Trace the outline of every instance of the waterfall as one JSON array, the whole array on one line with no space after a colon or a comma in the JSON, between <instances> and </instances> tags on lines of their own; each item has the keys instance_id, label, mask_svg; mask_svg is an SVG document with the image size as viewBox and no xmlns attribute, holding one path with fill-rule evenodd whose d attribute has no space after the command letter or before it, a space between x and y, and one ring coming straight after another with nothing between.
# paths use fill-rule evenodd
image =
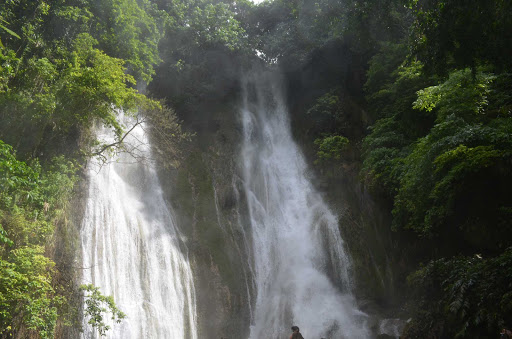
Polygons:
<instances>
[{"instance_id":1,"label":"waterfall","mask_svg":"<svg viewBox=\"0 0 512 339\"><path fill-rule=\"evenodd\" d=\"M278 82L269 75L259 77L246 80L244 102L241 111L244 139L241 151L241 158L243 162L243 177L252 231L256 298L250 334L250 338L282 338L291 333L290 327L297 324L306 338L363 338L371 336L366 326L367 316L357 309L351 292L350 261L345 251L338 227L338 220L315 189L307 175L307 168L303 155L292 138L286 107Z\"/></svg>"},{"instance_id":2,"label":"waterfall","mask_svg":"<svg viewBox=\"0 0 512 339\"><path fill-rule=\"evenodd\" d=\"M110 324L111 328L107 333L107 338L126 339L135 338L197 339L195 297L192 274L188 259L188 255L170 210L164 200L162 190L153 164L145 160L151 157L150 145L142 124L136 126L125 140L129 152L107 159L106 163L92 161L88 166L89 191L80 235L84 270L83 283L93 283L105 295L112 295L117 305L127 316L120 324ZM98 131L98 138L107 143L114 141L111 132L105 128ZM96 331L85 320L83 338L98 338ZM125 117L124 122L129 127L135 123Z\"/></svg>"}]
</instances>

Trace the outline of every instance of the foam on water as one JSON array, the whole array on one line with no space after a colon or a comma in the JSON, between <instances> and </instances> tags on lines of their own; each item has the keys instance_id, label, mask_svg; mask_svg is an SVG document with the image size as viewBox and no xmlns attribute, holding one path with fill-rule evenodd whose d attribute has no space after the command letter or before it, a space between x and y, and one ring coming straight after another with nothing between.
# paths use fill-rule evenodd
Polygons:
<instances>
[{"instance_id":1,"label":"foam on water","mask_svg":"<svg viewBox=\"0 0 512 339\"><path fill-rule=\"evenodd\" d=\"M93 283L105 295L113 295L118 307L128 316L119 324L110 324L111 328L107 333L107 338L171 338L197 338L195 295L192 275L187 252L170 210L164 200L161 187L152 163L143 160L152 157L149 143L142 124L136 127L125 140L131 154L124 154L110 159L104 164L93 161L88 165L89 188L86 209L81 230L81 245L84 270L83 283ZM85 318L83 338L100 338ZM114 140L109 129L100 129L97 138L107 143ZM134 122L125 118L126 125L131 126Z\"/></svg>"},{"instance_id":2,"label":"foam on water","mask_svg":"<svg viewBox=\"0 0 512 339\"><path fill-rule=\"evenodd\" d=\"M241 113L244 137L241 153L244 185L249 210L252 233L256 298L250 335L251 339L270 338L282 338L290 333L290 325L298 325L306 338L363 338L371 336L366 326L367 316L358 309L351 291L350 264L338 227L338 220L315 189L307 176L308 171L304 157L292 138L287 110L277 81L270 76L260 76L245 80L245 98Z\"/></svg>"}]
</instances>

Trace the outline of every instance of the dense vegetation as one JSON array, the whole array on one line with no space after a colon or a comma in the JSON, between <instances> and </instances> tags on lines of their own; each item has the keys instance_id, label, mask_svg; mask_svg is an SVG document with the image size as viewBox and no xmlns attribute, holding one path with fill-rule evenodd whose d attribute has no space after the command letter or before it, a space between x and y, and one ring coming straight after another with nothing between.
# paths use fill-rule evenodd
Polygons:
<instances>
[{"instance_id":1,"label":"dense vegetation","mask_svg":"<svg viewBox=\"0 0 512 339\"><path fill-rule=\"evenodd\" d=\"M502 57L512 46L510 35L512 8L509 3L500 1L470 1L462 7L453 1L419 2L412 7L415 17L408 40L387 43L371 61L366 86L367 98L376 120L364 142L364 164L362 172L367 183L393 201L393 228L399 232L412 232L429 244L427 254L416 261L434 259L408 279L415 298L409 300L415 316L405 331L406 337L458 337L463 338L490 337L499 332L499 327L510 326L511 288L509 239L512 234L512 201L508 192L512 186L510 167L512 156L511 66L509 58ZM400 45L408 47L408 55L394 60L394 54L387 51L399 49Z\"/></svg>"},{"instance_id":2,"label":"dense vegetation","mask_svg":"<svg viewBox=\"0 0 512 339\"><path fill-rule=\"evenodd\" d=\"M390 211L400 249L394 252L395 261L407 261L397 280L410 283L406 314L414 315L404 335L408 337L482 338L494 335L500 326L512 326L511 255L507 239L512 237L512 166L512 3L502 0L471 0L463 3L453 0L324 0L312 1L274 0L255 5L249 1L179 0L134 0L100 1L89 0L29 1L8 0L0 5L0 262L0 337L53 337L60 327L71 324L74 312L67 304L78 305L72 298L72 262L61 258L74 256L62 240L71 227L65 215L81 165L92 155L109 149L96 143L89 130L96 121L112 128L120 144L127 129L118 119L119 108L130 114L142 108L161 129L157 134L183 136L174 112L142 94L146 83L151 94L177 110L179 117L192 125L209 119L207 103L237 101L241 74L257 62L281 70L285 76L295 133L317 150L317 165L329 167L329 175L336 177L349 162L358 166L361 180ZM121 313L91 285L83 288L91 294L89 313L97 316L102 301ZM169 158L178 155L172 140L159 148ZM100 331L106 330L100 316L96 324Z\"/></svg>"},{"instance_id":3,"label":"dense vegetation","mask_svg":"<svg viewBox=\"0 0 512 339\"><path fill-rule=\"evenodd\" d=\"M57 277L55 264L47 255L57 223L63 223L62 215L76 180L74 165L63 158L55 158L47 169L43 170L36 160L31 166L17 160L11 146L0 141L0 243L1 247L0 272L0 325L2 337L29 335L31 331L35 331L45 338L52 337L59 311L64 309L65 297L58 289L64 287L54 281Z\"/></svg>"}]
</instances>

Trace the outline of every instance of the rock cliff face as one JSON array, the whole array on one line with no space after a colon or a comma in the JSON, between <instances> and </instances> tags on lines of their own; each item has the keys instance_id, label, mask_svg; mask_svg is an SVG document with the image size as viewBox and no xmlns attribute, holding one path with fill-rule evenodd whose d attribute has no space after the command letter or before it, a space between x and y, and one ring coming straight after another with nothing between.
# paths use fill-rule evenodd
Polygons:
<instances>
[{"instance_id":1,"label":"rock cliff face","mask_svg":"<svg viewBox=\"0 0 512 339\"><path fill-rule=\"evenodd\" d=\"M173 170L161 170L159 174L168 199L175 211L178 225L186 237L195 279L197 303L199 338L245 338L249 336L252 309L254 305L255 293L250 251L252 242L248 223L248 212L242 185L238 158L242 139L242 128L239 119L239 106L237 102L229 104L201 103L195 108L209 114L197 114L202 118L195 121L186 121L185 126L196 133L186 152L180 167ZM347 162L332 175L326 176L312 164L313 158L309 159L313 181L339 219L339 227L353 262L352 274L355 282L355 292L360 308L372 315L371 327L378 334L378 319L394 316L390 311L396 299L393 277L397 268L388 254L392 247L393 241L388 227L389 217L382 206L374 202L359 182L357 170L358 166L357 159ZM299 144L303 144L305 153L313 154L308 147L307 136L301 136L299 131L295 136Z\"/></svg>"},{"instance_id":2,"label":"rock cliff face","mask_svg":"<svg viewBox=\"0 0 512 339\"><path fill-rule=\"evenodd\" d=\"M385 316L398 300L395 292L394 279L397 269L393 261L393 238L389 228L390 216L382 204L376 202L359 181L357 170L357 164L347 164L337 176L319 179L318 187L324 193L332 208L339 217L340 229L352 257L356 296L363 310Z\"/></svg>"},{"instance_id":3,"label":"rock cliff face","mask_svg":"<svg viewBox=\"0 0 512 339\"><path fill-rule=\"evenodd\" d=\"M176 170L160 172L160 178L176 214L177 223L186 237L195 278L195 283L199 324L199 338L243 338L249 336L251 302L253 290L248 251L249 237L239 225L248 224L242 220L247 216L236 160L238 148L241 139L236 106L205 105L199 108L208 112L208 118L200 122L192 122L190 127L196 134L185 155L180 167Z\"/></svg>"}]
</instances>

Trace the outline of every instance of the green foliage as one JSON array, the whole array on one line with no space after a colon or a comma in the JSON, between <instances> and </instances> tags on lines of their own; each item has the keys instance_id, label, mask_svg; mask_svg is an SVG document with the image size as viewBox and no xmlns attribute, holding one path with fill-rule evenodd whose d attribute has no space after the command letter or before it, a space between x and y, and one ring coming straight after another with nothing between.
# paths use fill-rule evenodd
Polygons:
<instances>
[{"instance_id":1,"label":"green foliage","mask_svg":"<svg viewBox=\"0 0 512 339\"><path fill-rule=\"evenodd\" d=\"M404 162L406 169L401 180L393 211L395 218L394 226L411 228L425 235L449 221L457 223L460 228L466 228L477 216L481 227L490 227L498 219L504 217L500 211L507 208L510 201L494 180L502 180L502 185L508 185L509 181L504 179L508 176L507 164L511 159L512 144L510 140L512 133L510 118L491 119L486 115L491 82L494 76L480 73L474 78L469 71L459 71L452 74L449 79L440 85L427 88L418 92L418 100L413 104L418 108L426 110L436 109L438 122L426 137L419 139ZM494 178L484 185L479 181L487 176ZM457 207L464 201L465 210L457 211ZM475 182L470 187L467 182Z\"/></svg>"},{"instance_id":2,"label":"green foliage","mask_svg":"<svg viewBox=\"0 0 512 339\"><path fill-rule=\"evenodd\" d=\"M341 129L345 123L342 105L339 95L338 96L339 89L332 89L332 90L321 96L317 99L315 103L307 112L315 129L326 132L336 132L337 129Z\"/></svg>"},{"instance_id":3,"label":"green foliage","mask_svg":"<svg viewBox=\"0 0 512 339\"><path fill-rule=\"evenodd\" d=\"M0 25L0 29L4 30L6 32L12 36L17 37L19 39L20 39L19 35L5 26L1 24ZM0 17L0 22L7 24L8 24L7 22ZM3 48L3 45L0 39L0 48Z\"/></svg>"},{"instance_id":4,"label":"green foliage","mask_svg":"<svg viewBox=\"0 0 512 339\"><path fill-rule=\"evenodd\" d=\"M512 10L510 0L469 0L463 6L456 0L423 1L378 0L316 1L274 0L255 5L246 0L233 2L201 0L121 0L109 1L76 0L30 1L3 1L0 6L0 138L16 148L0 142L0 221L1 287L2 336L14 335L20 329L42 337L51 337L61 304L51 280L57 274L53 263L45 256L50 238L74 187L76 167L63 157L55 157L66 147L76 149L80 133L97 121L112 128L121 142L125 131L116 119L118 108L131 113L143 105L152 124L152 135L161 141L156 152L168 158L180 156L174 144L191 136L181 131L175 114L136 91L136 78L148 82L155 76L152 92L186 112L196 113L197 101L221 100L238 92L239 70L257 58L289 68L320 77L329 68L315 68L325 55L335 65L348 64L342 80L323 83L304 102L316 136L327 133L316 141L318 162L338 161L347 149L351 130L358 129L347 116L356 111L374 120L363 143L363 177L366 184L393 201L393 225L398 231L413 230L419 235L437 237L441 247L454 242L453 252L460 250L499 254L512 234L511 167L512 99L511 54ZM480 263L456 259L437 263L420 274L426 281L435 274L445 279L430 285L435 296L425 310L436 316L424 319L457 324L448 337L468 335L466 331L478 327L473 317L479 311L447 297L455 289L442 290L444 282L457 281L470 293L462 298L471 301L477 294L468 282L481 278L463 274L494 266L494 258ZM89 285L89 316L102 335L108 330L101 313L110 308L118 321L121 317L112 301ZM367 60L366 102L351 98L349 82L362 78ZM164 62L155 74L154 66L159 62L158 43ZM438 333L439 328L427 328L421 336ZM336 51L342 50L348 54L341 61ZM412 32L408 45L404 38L408 31ZM26 286L38 286L39 294ZM510 312L508 305L499 312ZM447 307L452 313L444 318ZM433 304L445 298L447 303Z\"/></svg>"},{"instance_id":5,"label":"green foliage","mask_svg":"<svg viewBox=\"0 0 512 339\"><path fill-rule=\"evenodd\" d=\"M74 44L74 48L70 58L74 62L63 72L67 77L63 79L63 87L57 92L68 99L61 109L65 111L74 108L75 114L69 118L73 121L86 122L96 116L106 125L113 128L119 136L122 130L116 119L116 108L120 108L128 112L151 102L133 88L126 85L135 84L135 78L125 73L124 62L123 60L110 57L101 51L93 47L96 42L89 34L79 34ZM65 125L62 121L59 126ZM58 115L63 116L64 112Z\"/></svg>"},{"instance_id":6,"label":"green foliage","mask_svg":"<svg viewBox=\"0 0 512 339\"><path fill-rule=\"evenodd\" d=\"M433 261L413 274L409 275L408 282L414 292L413 308L415 315L412 322L408 324L404 332L404 338L433 337L460 338L488 338L496 336L500 329L510 323L512 306L512 248L509 248L495 258L483 258L478 254L472 257L459 256L448 260L444 259Z\"/></svg>"},{"instance_id":7,"label":"green foliage","mask_svg":"<svg viewBox=\"0 0 512 339\"><path fill-rule=\"evenodd\" d=\"M319 98L318 98L314 106L309 109L307 113L310 114L317 114L331 116L336 116L339 112L340 98L335 94L336 90L332 90Z\"/></svg>"},{"instance_id":8,"label":"green foliage","mask_svg":"<svg viewBox=\"0 0 512 339\"><path fill-rule=\"evenodd\" d=\"M364 155L363 172L366 183L384 192L394 200L394 227L412 229L424 235L438 234L446 223L455 223L456 227L474 233L474 221L477 217L482 227L490 227L493 223L506 218L508 199L492 180L487 186L482 184L468 186L463 183L482 180L485 175L498 175L501 181L506 177L506 164L510 159L511 144L507 141L511 135L509 119L493 120L494 116L488 114L488 106L496 101L493 82L497 78L493 74L463 70L452 72L447 80L437 85L419 89L426 81L418 64L408 67L400 66L397 72L389 78L395 82L377 86L376 76L381 72L370 67L368 88L378 92L370 92L369 100L372 107L380 107L382 118L371 127L371 132L364 140ZM497 238L488 237L480 243L487 248ZM437 123L431 130L426 122L435 118ZM379 56L374 62L385 60L384 56ZM502 103L509 102L509 98L502 97Z\"/></svg>"},{"instance_id":9,"label":"green foliage","mask_svg":"<svg viewBox=\"0 0 512 339\"><path fill-rule=\"evenodd\" d=\"M31 247L21 247L10 252L7 260L0 259L0 329L0 334L7 336L14 335L23 328L34 331L42 338L53 338L53 332L56 324L58 308L63 303L63 299L56 295L51 283L54 264L50 259L43 255L44 251L39 245Z\"/></svg>"},{"instance_id":10,"label":"green foliage","mask_svg":"<svg viewBox=\"0 0 512 339\"><path fill-rule=\"evenodd\" d=\"M317 158L314 163L317 164L328 161L333 160L340 160L343 152L347 147L349 140L345 137L337 135L324 136L326 137L316 139L314 142L318 149L317 154Z\"/></svg>"},{"instance_id":11,"label":"green foliage","mask_svg":"<svg viewBox=\"0 0 512 339\"><path fill-rule=\"evenodd\" d=\"M31 212L31 216L44 206L45 198L42 192L41 167L36 161L31 167L24 162L17 160L11 146L6 144L0 139L0 207L17 213L19 211L24 209ZM7 215L1 215L6 219Z\"/></svg>"},{"instance_id":12,"label":"green foliage","mask_svg":"<svg viewBox=\"0 0 512 339\"><path fill-rule=\"evenodd\" d=\"M13 244L12 240L7 237L7 232L3 229L1 225L0 226L0 243L1 245L5 245L12 246Z\"/></svg>"},{"instance_id":13,"label":"green foliage","mask_svg":"<svg viewBox=\"0 0 512 339\"><path fill-rule=\"evenodd\" d=\"M441 0L439 1L417 1L412 7L415 12L415 20L412 32L412 47L414 55L424 62L430 72L445 74L452 68L462 69L468 67L474 68L480 64L490 64L499 69L508 69L512 66L511 60L508 56L512 54L511 34L512 30L512 19L510 15L512 8L510 1L496 0L474 0L466 1L463 6L458 0Z\"/></svg>"},{"instance_id":14,"label":"green foliage","mask_svg":"<svg viewBox=\"0 0 512 339\"><path fill-rule=\"evenodd\" d=\"M16 56L15 51L11 50L0 49L0 94L4 93L8 88L8 83L9 79L15 75L16 70L16 66L19 60Z\"/></svg>"},{"instance_id":15,"label":"green foliage","mask_svg":"<svg viewBox=\"0 0 512 339\"><path fill-rule=\"evenodd\" d=\"M496 181L503 180L502 184L508 185L509 181L505 179L509 172L506 165L511 159L511 121L503 120L492 126L471 125L459 118L452 118L435 126L430 135L420 140L415 146L413 151L405 160L406 171L400 183L400 188L395 200L394 216L396 226L415 229L421 233L427 234L447 221L448 216L457 217L458 226L462 227L478 215L482 226L491 227L495 217L500 216L499 209L510 202ZM478 182L487 176L494 178L485 184ZM457 216L456 207L462 203L462 210L457 212L462 214ZM466 183L476 181L470 187ZM482 220L484 215L489 221Z\"/></svg>"},{"instance_id":16,"label":"green foliage","mask_svg":"<svg viewBox=\"0 0 512 339\"><path fill-rule=\"evenodd\" d=\"M370 59L367 74L367 79L364 88L365 92L369 95L369 101L375 101L380 96L385 96L386 94L385 90L392 86L397 77L401 69L399 67L403 62L407 54L407 46L401 43L382 42L378 52ZM411 70L414 74L418 74L419 68L422 64L416 64L415 70ZM380 91L384 91L383 93L379 94ZM377 109L377 107L372 107L373 109Z\"/></svg>"},{"instance_id":17,"label":"green foliage","mask_svg":"<svg viewBox=\"0 0 512 339\"><path fill-rule=\"evenodd\" d=\"M23 48L28 54L41 53L46 53L58 45L66 47L81 33L91 33L100 43L100 48L112 57L124 59L132 75L139 79L149 82L154 72L153 66L160 61L158 54L158 42L161 36L166 17L164 13L157 10L153 4L146 0L120 0L107 2L58 0L50 2L30 1L9 1L0 6L0 14L15 27L20 27L23 32L19 47ZM12 45L11 49L18 50L18 46ZM31 42L26 45L26 39Z\"/></svg>"},{"instance_id":18,"label":"green foliage","mask_svg":"<svg viewBox=\"0 0 512 339\"><path fill-rule=\"evenodd\" d=\"M161 43L161 54L164 61L159 67L154 81L149 87L150 91L155 95L181 111L198 112L190 106L197 104L198 98L218 98L232 95L237 92L237 87L240 77L239 68L248 55L255 53L248 44L247 34L238 19L243 6L239 6L239 2L214 2L206 0L187 1L181 0L159 5L170 15L165 35Z\"/></svg>"},{"instance_id":19,"label":"green foliage","mask_svg":"<svg viewBox=\"0 0 512 339\"><path fill-rule=\"evenodd\" d=\"M77 129L86 129L95 119L114 129L119 138L123 131L116 120L117 109L132 110L145 105L154 106L159 104L146 98L135 89L136 84L134 76L149 81L154 72L153 65L159 61L157 44L161 34L156 23L163 26L164 15L148 2L131 0L108 2L79 2L59 0L50 4L38 1L10 2L0 5L0 14L13 25L20 27L20 39L3 39L6 48L2 49L0 54L0 117L4 123L0 127L0 137L15 146L23 156L34 156L47 152L50 147L55 154L59 154L57 144L75 134Z\"/></svg>"},{"instance_id":20,"label":"green foliage","mask_svg":"<svg viewBox=\"0 0 512 339\"><path fill-rule=\"evenodd\" d=\"M512 9L509 2L472 0L461 5L458 1L406 1L414 13L409 44L383 43L380 50L370 61L365 88L370 114L376 119L363 143L363 165L361 173L365 183L375 191L382 192L393 204L393 228L405 237L411 229L416 235L434 239L435 244L425 240L424 257L411 260L413 265L418 261L443 256L448 258L434 261L411 276L409 280L414 296L410 303L413 319L403 334L404 338L489 338L499 332L499 327L510 323L510 266L511 251L507 240L512 236L512 199L509 193L511 188L512 132L510 58L504 57L512 47L510 38ZM460 253L480 253L490 258L472 257L451 257Z\"/></svg>"},{"instance_id":21,"label":"green foliage","mask_svg":"<svg viewBox=\"0 0 512 339\"><path fill-rule=\"evenodd\" d=\"M476 75L469 70L463 70L450 73L448 80L439 85L428 87L419 91L417 100L413 104L414 109L430 111L437 107L438 121L444 121L448 115L453 114L463 118L467 121L480 121L487 105L491 82L495 79L494 75L478 72Z\"/></svg>"},{"instance_id":22,"label":"green foliage","mask_svg":"<svg viewBox=\"0 0 512 339\"><path fill-rule=\"evenodd\" d=\"M31 166L16 159L13 148L0 140L0 329L1 336L16 336L25 331L36 334L43 338L53 338L57 319L59 312L65 301L63 297L56 292L53 280L55 273L55 263L45 255L45 246L53 235L54 225L70 196L76 180L75 173L76 169L74 165L62 157L56 159L44 171L36 161Z\"/></svg>"},{"instance_id":23,"label":"green foliage","mask_svg":"<svg viewBox=\"0 0 512 339\"><path fill-rule=\"evenodd\" d=\"M0 5L0 140L0 337L30 337L53 338L57 332L56 327L65 325L78 306L72 298L71 264L58 256L73 246L69 240L55 239L57 229L59 235L71 233L66 218L66 212L77 178L76 173L78 166L62 154L75 157L92 154L89 149L94 142L88 139L88 131L96 121L110 128L117 134L111 147L120 147L126 133L117 118L119 110L131 115L138 110L163 111L161 105L138 92L136 80L150 81L155 72L153 68L160 61L158 43L164 32L164 26L170 24L168 15L148 0L117 0L113 1L71 0L29 1L2 1ZM88 306L97 307L93 316L102 336L108 328L99 317L105 302L119 319L122 315L110 298L104 297L91 287ZM174 114L168 114L159 121L163 131L173 133L166 146L173 146L172 142L189 135L182 132ZM207 21L213 23L217 15L223 18L226 28L232 17L224 4L212 8ZM230 31L220 31L213 34L216 38L231 41Z\"/></svg>"},{"instance_id":24,"label":"green foliage","mask_svg":"<svg viewBox=\"0 0 512 339\"><path fill-rule=\"evenodd\" d=\"M161 61L158 52L158 43L161 38L166 19L165 13L159 10L148 0L118 0L114 1L91 2L92 26L96 37L100 42L100 48L113 57L123 59L126 63L130 72L135 78L150 82L155 72L153 67Z\"/></svg>"},{"instance_id":25,"label":"green foliage","mask_svg":"<svg viewBox=\"0 0 512 339\"><path fill-rule=\"evenodd\" d=\"M243 38L244 31L235 17L235 13L231 10L227 4L221 3L214 4L210 3L206 3L203 8L199 7L195 7L191 13L189 32L196 32L195 37L195 43L200 46L217 45L222 45L226 47L231 51L239 49L243 46Z\"/></svg>"},{"instance_id":26,"label":"green foliage","mask_svg":"<svg viewBox=\"0 0 512 339\"><path fill-rule=\"evenodd\" d=\"M365 86L368 96L369 104L377 118L394 116L400 119L415 120L418 115L412 108L412 103L417 97L417 91L423 88L432 81L423 75L422 70L423 66L420 62L404 63L395 68L385 80L378 80L379 74L378 66L374 66L385 57L378 53L371 62L370 68L368 72L368 81ZM381 53L388 53L388 48L384 47ZM393 58L393 54L388 57Z\"/></svg>"},{"instance_id":27,"label":"green foliage","mask_svg":"<svg viewBox=\"0 0 512 339\"><path fill-rule=\"evenodd\" d=\"M371 114L379 118L370 128L370 132L363 141L363 159L362 176L367 185L376 191L380 191L391 198L395 195L404 171L404 160L411 151L410 144L427 133L432 123L433 117L428 111L425 115L413 109L413 103L417 98L416 92L422 88L431 81L422 74L422 64L415 62L408 64L400 64L399 58L404 56L401 45L391 45L387 44L382 46L382 51L371 59L368 75L368 80L365 86ZM398 64L397 69L391 68Z\"/></svg>"},{"instance_id":28,"label":"green foliage","mask_svg":"<svg viewBox=\"0 0 512 339\"><path fill-rule=\"evenodd\" d=\"M392 40L405 35L403 21L407 20L405 13L409 10L404 8L399 1L390 0L364 1L353 0L347 1L336 1L330 0L308 1L278 0L270 2L262 2L247 19L253 25L247 29L251 35L255 37L256 48L262 52L262 57L269 61L275 62L278 58L282 63L291 63L296 67L307 61L311 54L334 41L350 41L351 47L363 54L373 49L379 40L388 39Z\"/></svg>"},{"instance_id":29,"label":"green foliage","mask_svg":"<svg viewBox=\"0 0 512 339\"><path fill-rule=\"evenodd\" d=\"M27 223L31 230L48 227L47 223L60 215L61 209L65 207L74 186L76 179L75 173L77 168L74 164L62 157L55 158L44 171L36 161L30 166L24 162L17 160L11 146L0 141L0 217L5 231L14 234L24 234L16 238L21 240L14 245L27 245L28 237L34 237L36 233L28 234L21 231L25 228L22 224L15 227L8 227L9 223L3 223L7 220L18 223ZM45 233L40 240L30 239L38 244L43 244L51 234Z\"/></svg>"},{"instance_id":30,"label":"green foliage","mask_svg":"<svg viewBox=\"0 0 512 339\"><path fill-rule=\"evenodd\" d=\"M84 291L85 307L84 312L86 317L89 318L88 323L95 328L96 328L100 336L105 336L110 327L105 323L104 314L111 313L111 319L119 324L126 316L123 312L118 309L112 296L105 296L100 293L98 287L89 284L80 286L80 290Z\"/></svg>"},{"instance_id":31,"label":"green foliage","mask_svg":"<svg viewBox=\"0 0 512 339\"><path fill-rule=\"evenodd\" d=\"M181 54L186 62L195 56L191 54L199 48L210 49L215 48L220 50L225 49L229 51L234 51L246 48L245 35L245 31L237 19L236 4L230 4L222 2L213 2L202 0L196 1L178 1L170 4L167 11L170 15L170 24L167 29L167 43L171 48L167 51ZM180 44L175 44L168 39L179 39Z\"/></svg>"},{"instance_id":32,"label":"green foliage","mask_svg":"<svg viewBox=\"0 0 512 339\"><path fill-rule=\"evenodd\" d=\"M172 168L178 168L188 150L187 144L195 134L183 131L181 125L174 110L164 105L160 107L146 110L143 112L148 124L150 134L153 138L152 139L153 152L159 157L159 161L162 166L167 169Z\"/></svg>"},{"instance_id":33,"label":"green foliage","mask_svg":"<svg viewBox=\"0 0 512 339\"><path fill-rule=\"evenodd\" d=\"M310 130L316 134L323 133L346 134L349 123L347 120L339 94L340 92L339 88L334 88L320 97L315 101L314 105L309 108L306 113L311 124Z\"/></svg>"},{"instance_id":34,"label":"green foliage","mask_svg":"<svg viewBox=\"0 0 512 339\"><path fill-rule=\"evenodd\" d=\"M484 31L489 28L488 21L474 19L486 12L492 18L503 15L485 11L508 6L498 1L485 2L472 0L468 7L483 10L474 14L468 8L457 6L454 1L426 2L411 3L416 15L414 48L412 52L428 65L426 71L421 62L409 61L392 70L406 56L400 45L384 43L380 52L372 58L365 87L371 112L377 119L363 143L364 159L362 173L368 185L383 192L394 201L394 226L413 229L424 235L439 231L448 224L455 223L457 228L475 228L475 217L483 227L491 227L492 223L505 218L509 199L495 186L500 179L507 186L505 164L510 161L510 143L506 142L510 135L510 97L507 93L511 82L507 73L497 75L480 71L475 68L481 55L474 54L482 45L466 32L466 25L463 36L457 27L463 23L472 22L471 30L479 27ZM471 65L474 69L452 70L444 81L426 75L437 61L444 70L451 65ZM438 59L434 60L421 53L423 47L432 49ZM453 49L438 51L440 45L453 42L457 52ZM487 188L481 182L486 175L494 176ZM501 29L504 21L499 21L493 29ZM456 59L466 53L471 60ZM434 81L439 83L433 86L427 86ZM481 213L467 213L474 210Z\"/></svg>"},{"instance_id":35,"label":"green foliage","mask_svg":"<svg viewBox=\"0 0 512 339\"><path fill-rule=\"evenodd\" d=\"M404 134L399 132L402 127L394 118L385 118L377 121L372 127L371 134L364 139L364 160L361 172L364 180L368 186L377 191L381 190L385 193L393 197L399 184L403 171L403 161L409 152L408 141Z\"/></svg>"}]
</instances>

